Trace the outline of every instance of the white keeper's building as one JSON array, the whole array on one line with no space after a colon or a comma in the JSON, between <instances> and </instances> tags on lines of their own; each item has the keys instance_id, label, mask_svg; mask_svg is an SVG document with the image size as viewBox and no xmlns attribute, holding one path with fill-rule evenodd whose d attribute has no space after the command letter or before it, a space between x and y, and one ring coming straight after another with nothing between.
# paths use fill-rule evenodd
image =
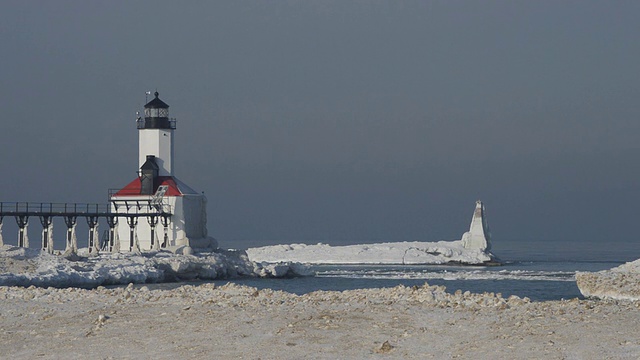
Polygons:
<instances>
[{"instance_id":1,"label":"white keeper's building","mask_svg":"<svg viewBox=\"0 0 640 360\"><path fill-rule=\"evenodd\" d=\"M141 251L164 248L173 249L216 248L217 244L216 240L208 236L206 224L206 210L207 202L204 194L194 190L174 176L174 134L176 127L176 120L169 118L169 105L159 99L157 91L155 97L144 106L144 117L137 118L137 126L139 134L139 176L128 184L110 196L111 212L124 212L134 214L149 213L149 216L118 216L115 231L114 251Z\"/></svg>"}]
</instances>

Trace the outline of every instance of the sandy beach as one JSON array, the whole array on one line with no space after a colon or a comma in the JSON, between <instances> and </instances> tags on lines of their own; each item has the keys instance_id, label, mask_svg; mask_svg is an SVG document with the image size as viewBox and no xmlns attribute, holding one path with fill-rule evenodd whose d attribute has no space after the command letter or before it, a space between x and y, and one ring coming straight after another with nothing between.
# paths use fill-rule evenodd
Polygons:
<instances>
[{"instance_id":1,"label":"sandy beach","mask_svg":"<svg viewBox=\"0 0 640 360\"><path fill-rule=\"evenodd\" d=\"M515 297L504 299L498 294L445 293L443 287L432 286L328 292L321 291L299 296L279 291L263 290L231 284L220 286L206 284L198 286L185 285L169 290L150 290L145 286L138 287L98 288L94 290L41 288L1 287L0 344L5 358L41 359L68 358L126 359L167 358L283 359L361 359L365 358L442 359L454 358L467 359L510 358L547 359L635 359L640 356L640 313L636 302L607 300L568 300L537 303Z\"/></svg>"}]
</instances>

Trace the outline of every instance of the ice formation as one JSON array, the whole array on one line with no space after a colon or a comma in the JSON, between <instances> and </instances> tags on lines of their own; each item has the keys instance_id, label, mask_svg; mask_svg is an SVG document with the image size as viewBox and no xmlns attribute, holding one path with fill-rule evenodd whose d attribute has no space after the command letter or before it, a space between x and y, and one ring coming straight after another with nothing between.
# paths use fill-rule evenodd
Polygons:
<instances>
[{"instance_id":1,"label":"ice formation","mask_svg":"<svg viewBox=\"0 0 640 360\"><path fill-rule=\"evenodd\" d=\"M484 206L481 201L477 201L476 206L470 226L470 230L463 234L461 241L465 249L482 249L488 252L491 248L491 240L490 231L486 219Z\"/></svg>"},{"instance_id":2,"label":"ice formation","mask_svg":"<svg viewBox=\"0 0 640 360\"><path fill-rule=\"evenodd\" d=\"M469 231L464 234L461 240L432 242L395 242L341 246L332 246L320 243L315 245L297 244L268 246L248 249L247 253L252 261L269 263L287 261L314 264L439 264L454 263L478 265L496 261L495 256L489 251L491 247L489 229L486 221L484 207L481 201L477 201Z\"/></svg>"},{"instance_id":3,"label":"ice formation","mask_svg":"<svg viewBox=\"0 0 640 360\"><path fill-rule=\"evenodd\" d=\"M640 259L626 263L613 269L596 272L576 272L576 283L581 293L586 297L591 297L603 299L629 300L636 301L640 300Z\"/></svg>"},{"instance_id":4,"label":"ice formation","mask_svg":"<svg viewBox=\"0 0 640 360\"><path fill-rule=\"evenodd\" d=\"M208 280L230 278L239 276L276 277L312 275L307 268L299 264L286 263L270 264L259 264L251 262L243 251L226 251L222 250L194 255L180 255L165 251L138 253L89 253L87 248L81 248L77 254L71 253L64 256L50 254L45 251L4 245L0 249L0 286L74 287L83 287L90 288L102 285L137 283L149 283L195 279Z\"/></svg>"}]
</instances>

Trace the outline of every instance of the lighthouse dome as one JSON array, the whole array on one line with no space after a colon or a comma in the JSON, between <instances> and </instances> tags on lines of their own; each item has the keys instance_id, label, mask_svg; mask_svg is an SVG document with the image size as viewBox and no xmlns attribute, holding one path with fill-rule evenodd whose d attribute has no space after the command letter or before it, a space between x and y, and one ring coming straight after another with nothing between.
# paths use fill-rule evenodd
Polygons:
<instances>
[{"instance_id":1,"label":"lighthouse dome","mask_svg":"<svg viewBox=\"0 0 640 360\"><path fill-rule=\"evenodd\" d=\"M138 129L175 129L175 120L169 120L169 105L160 99L159 98L159 92L154 92L155 98L148 102L144 107L144 111L145 117L143 122L141 118L138 122Z\"/></svg>"},{"instance_id":2,"label":"lighthouse dome","mask_svg":"<svg viewBox=\"0 0 640 360\"><path fill-rule=\"evenodd\" d=\"M168 109L169 105L167 104L158 97L159 93L156 91L154 94L155 98L148 102L144 107L146 109Z\"/></svg>"}]
</instances>

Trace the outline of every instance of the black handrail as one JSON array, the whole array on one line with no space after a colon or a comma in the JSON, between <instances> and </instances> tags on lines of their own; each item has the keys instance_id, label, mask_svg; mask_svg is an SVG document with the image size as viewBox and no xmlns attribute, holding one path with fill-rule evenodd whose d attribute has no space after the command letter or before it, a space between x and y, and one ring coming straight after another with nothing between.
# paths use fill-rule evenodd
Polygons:
<instances>
[{"instance_id":1,"label":"black handrail","mask_svg":"<svg viewBox=\"0 0 640 360\"><path fill-rule=\"evenodd\" d=\"M40 215L95 215L99 216L114 215L135 215L128 212L119 211L121 207L110 204L86 203L44 203L22 202L0 202L0 216L9 215L31 215L35 216ZM130 201L131 204L135 204L139 214L171 214L171 206L167 204L158 204L151 201L144 201ZM123 209L127 209L126 205Z\"/></svg>"}]
</instances>

